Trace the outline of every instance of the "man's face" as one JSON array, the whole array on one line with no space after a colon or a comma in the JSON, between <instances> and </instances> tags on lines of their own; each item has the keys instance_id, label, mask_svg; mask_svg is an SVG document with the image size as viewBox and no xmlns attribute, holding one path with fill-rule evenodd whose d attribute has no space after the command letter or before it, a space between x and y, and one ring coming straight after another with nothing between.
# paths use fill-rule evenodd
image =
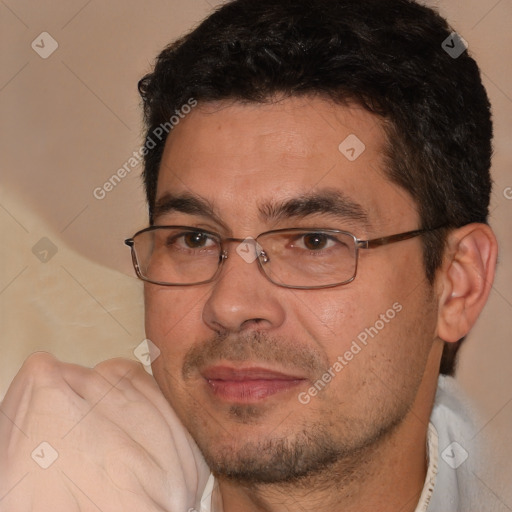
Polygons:
<instances>
[{"instance_id":1,"label":"man's face","mask_svg":"<svg viewBox=\"0 0 512 512\"><path fill-rule=\"evenodd\" d=\"M435 334L436 320L431 290L425 278L419 237L371 250L361 250L356 280L340 287L313 290L285 289L269 282L259 270L257 261L248 263L236 252L237 242L228 245L229 256L216 282L191 287L167 287L145 283L146 334L162 352L153 364L154 374L162 391L200 447L210 467L216 472L252 481L281 481L319 470L338 459L355 454L378 441L407 415L420 385ZM158 180L156 225L184 225L214 231L226 237L254 237L265 231L283 228L328 228L348 231L365 240L420 228L419 219L413 199L383 176L385 135L377 118L361 108L340 106L319 98L293 98L269 105L229 103L199 106L176 126L167 141ZM350 214L349 203L367 217ZM191 208L191 197L200 201Z\"/></svg>"}]
</instances>

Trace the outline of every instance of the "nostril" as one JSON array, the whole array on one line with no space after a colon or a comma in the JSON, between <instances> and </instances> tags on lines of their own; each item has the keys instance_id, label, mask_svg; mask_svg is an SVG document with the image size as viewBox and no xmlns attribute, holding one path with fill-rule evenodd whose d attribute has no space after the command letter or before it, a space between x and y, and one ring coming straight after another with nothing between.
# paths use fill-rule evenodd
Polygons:
<instances>
[{"instance_id":1,"label":"nostril","mask_svg":"<svg viewBox=\"0 0 512 512\"><path fill-rule=\"evenodd\" d=\"M259 326L265 322L265 318L255 318L251 319L248 319L243 322L240 327L240 331L242 331L252 327Z\"/></svg>"}]
</instances>

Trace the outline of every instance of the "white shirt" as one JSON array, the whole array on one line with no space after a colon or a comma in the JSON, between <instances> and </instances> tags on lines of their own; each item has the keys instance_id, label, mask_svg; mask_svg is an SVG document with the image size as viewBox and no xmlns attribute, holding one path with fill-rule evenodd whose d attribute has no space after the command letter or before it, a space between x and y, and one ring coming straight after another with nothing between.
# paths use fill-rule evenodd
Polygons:
<instances>
[{"instance_id":1,"label":"white shirt","mask_svg":"<svg viewBox=\"0 0 512 512\"><path fill-rule=\"evenodd\" d=\"M494 481L489 453L489 442L485 439L483 430L476 427L477 419L471 405L463 394L453 377L439 376L438 387L430 420L432 428L429 437L430 456L429 469L422 496L415 512L489 512L511 510L492 490Z\"/></svg>"}]
</instances>

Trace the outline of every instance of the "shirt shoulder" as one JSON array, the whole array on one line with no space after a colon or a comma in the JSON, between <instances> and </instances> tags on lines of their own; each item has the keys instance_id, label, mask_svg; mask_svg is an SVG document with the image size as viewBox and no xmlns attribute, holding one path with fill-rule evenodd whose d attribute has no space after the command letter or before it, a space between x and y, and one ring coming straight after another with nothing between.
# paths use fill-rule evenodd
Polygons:
<instances>
[{"instance_id":1,"label":"shirt shoulder","mask_svg":"<svg viewBox=\"0 0 512 512\"><path fill-rule=\"evenodd\" d=\"M495 512L508 510L506 506L492 490L492 453L489 448L489 443L485 436L484 425L474 405L464 393L454 378L440 375L435 400L430 420L437 433L438 440L437 447L438 470L428 512L453 512L475 510L482 512Z\"/></svg>"}]
</instances>

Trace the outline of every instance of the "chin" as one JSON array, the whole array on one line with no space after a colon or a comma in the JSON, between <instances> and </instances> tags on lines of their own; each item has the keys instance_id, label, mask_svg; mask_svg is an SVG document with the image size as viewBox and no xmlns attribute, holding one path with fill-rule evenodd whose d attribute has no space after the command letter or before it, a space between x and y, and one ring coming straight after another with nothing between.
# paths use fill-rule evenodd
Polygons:
<instances>
[{"instance_id":1,"label":"chin","mask_svg":"<svg viewBox=\"0 0 512 512\"><path fill-rule=\"evenodd\" d=\"M275 437L254 441L236 440L236 447L231 436L231 442L216 444L214 449L211 444L204 446L199 442L200 448L210 469L218 477L253 484L271 484L297 482L309 476L320 473L340 460L343 456L338 447L333 445L330 437L324 433L316 432L313 439L307 432L300 432L292 437L288 436L281 438Z\"/></svg>"}]
</instances>

